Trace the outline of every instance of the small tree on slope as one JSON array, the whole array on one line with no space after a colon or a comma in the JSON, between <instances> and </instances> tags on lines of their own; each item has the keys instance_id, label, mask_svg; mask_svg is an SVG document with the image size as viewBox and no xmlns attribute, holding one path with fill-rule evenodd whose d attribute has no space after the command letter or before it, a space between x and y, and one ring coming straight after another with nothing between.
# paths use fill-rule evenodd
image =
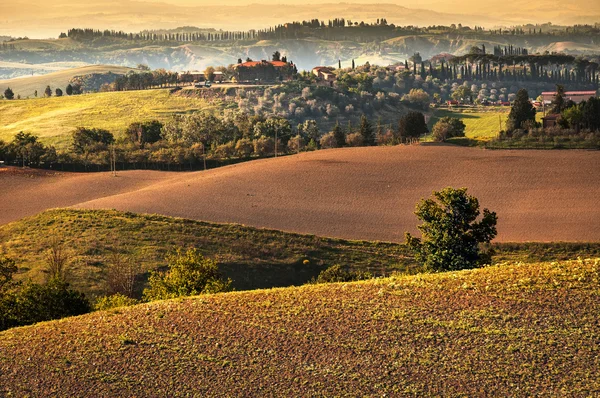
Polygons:
<instances>
[{"instance_id":1,"label":"small tree on slope","mask_svg":"<svg viewBox=\"0 0 600 398\"><path fill-rule=\"evenodd\" d=\"M478 199L467 194L467 188L456 189L449 187L433 193L433 199L423 199L417 204L415 214L424 223L417 227L422 232L422 238L413 237L410 233L406 233L406 243L409 249L414 252L416 260L427 270L434 271L458 270L472 268L489 261L489 256L481 255L479 245L483 243L489 243L497 234L496 226L497 220L496 213L484 208L481 221L476 221L480 214Z\"/></svg>"}]
</instances>

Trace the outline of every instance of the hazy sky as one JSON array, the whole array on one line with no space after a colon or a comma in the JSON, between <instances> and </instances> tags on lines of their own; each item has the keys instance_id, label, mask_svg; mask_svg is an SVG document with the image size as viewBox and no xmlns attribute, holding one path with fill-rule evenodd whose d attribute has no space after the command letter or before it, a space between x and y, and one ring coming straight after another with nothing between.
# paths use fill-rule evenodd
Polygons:
<instances>
[{"instance_id":1,"label":"hazy sky","mask_svg":"<svg viewBox=\"0 0 600 398\"><path fill-rule=\"evenodd\" d=\"M135 32L146 29L161 28L173 28L185 25L231 29L263 28L275 24L300 19L342 17L368 21L384 16L390 23L422 25L458 23L487 26L508 25L527 22L580 23L600 22L600 1L596 0L546 0L542 2L529 2L521 0L483 1L479 0L419 0L407 1L347 0L343 3L308 0L260 0L250 3L240 0L221 2L202 0L31 0L0 0L0 35L39 37L53 37L71 27L84 27L118 29Z\"/></svg>"}]
</instances>

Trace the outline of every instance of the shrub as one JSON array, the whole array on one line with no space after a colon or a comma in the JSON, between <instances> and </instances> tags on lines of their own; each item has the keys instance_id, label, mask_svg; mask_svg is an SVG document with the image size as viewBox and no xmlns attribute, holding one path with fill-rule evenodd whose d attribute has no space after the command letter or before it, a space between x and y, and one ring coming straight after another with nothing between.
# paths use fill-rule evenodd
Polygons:
<instances>
[{"instance_id":1,"label":"shrub","mask_svg":"<svg viewBox=\"0 0 600 398\"><path fill-rule=\"evenodd\" d=\"M305 149L305 142L301 135L295 135L297 136L291 138L288 142L288 150L291 152L299 152Z\"/></svg>"},{"instance_id":2,"label":"shrub","mask_svg":"<svg viewBox=\"0 0 600 398\"><path fill-rule=\"evenodd\" d=\"M319 141L321 147L326 149L327 148L334 148L338 145L337 144L335 136L333 132L329 132L321 137Z\"/></svg>"},{"instance_id":3,"label":"shrub","mask_svg":"<svg viewBox=\"0 0 600 398\"><path fill-rule=\"evenodd\" d=\"M475 221L480 214L478 199L467 194L467 188L455 189L449 187L434 193L432 199L423 199L417 204L415 214L424 223L417 227L422 232L422 238L415 238L410 233L406 233L406 242L408 247L414 254L417 261L427 270L435 271L446 270L457 270L471 268L489 261L489 256L480 254L479 245L489 243L497 234L496 226L497 220L496 213L484 208L481 221Z\"/></svg>"},{"instance_id":4,"label":"shrub","mask_svg":"<svg viewBox=\"0 0 600 398\"><path fill-rule=\"evenodd\" d=\"M137 304L138 300L129 297L122 294L117 293L112 295L107 296L103 296L97 299L96 303L94 305L94 309L98 311L130 306Z\"/></svg>"},{"instance_id":5,"label":"shrub","mask_svg":"<svg viewBox=\"0 0 600 398\"><path fill-rule=\"evenodd\" d=\"M440 142L445 141L450 138L459 137L465 137L465 130L466 126L462 121L456 118L447 117L443 117L433 126L432 133L434 140Z\"/></svg>"},{"instance_id":6,"label":"shrub","mask_svg":"<svg viewBox=\"0 0 600 398\"><path fill-rule=\"evenodd\" d=\"M243 139L238 140L235 146L236 153L241 157L249 157L252 153L254 149L252 141L246 138L241 138Z\"/></svg>"},{"instance_id":7,"label":"shrub","mask_svg":"<svg viewBox=\"0 0 600 398\"><path fill-rule=\"evenodd\" d=\"M222 159L225 159L230 158L234 156L236 152L235 147L235 145L233 141L229 141L229 142L220 145L216 147L213 153L214 157Z\"/></svg>"},{"instance_id":8,"label":"shrub","mask_svg":"<svg viewBox=\"0 0 600 398\"><path fill-rule=\"evenodd\" d=\"M29 282L16 286L12 289L0 293L0 330L20 326L87 313L91 310L90 304L83 294L69 288L69 284L57 279L52 279L47 283L42 285Z\"/></svg>"},{"instance_id":9,"label":"shrub","mask_svg":"<svg viewBox=\"0 0 600 398\"><path fill-rule=\"evenodd\" d=\"M346 136L346 144L351 147L357 147L362 146L364 142L362 134L358 133L351 133Z\"/></svg>"},{"instance_id":10,"label":"shrub","mask_svg":"<svg viewBox=\"0 0 600 398\"><path fill-rule=\"evenodd\" d=\"M270 155L274 153L274 140L269 137L262 136L253 141L254 153L259 156L265 156Z\"/></svg>"},{"instance_id":11,"label":"shrub","mask_svg":"<svg viewBox=\"0 0 600 398\"><path fill-rule=\"evenodd\" d=\"M324 283L347 282L356 281L369 279L374 278L372 274L368 272L358 271L349 271L345 269L340 265L334 265L322 271L321 271L317 278L313 279L312 283Z\"/></svg>"},{"instance_id":12,"label":"shrub","mask_svg":"<svg viewBox=\"0 0 600 398\"><path fill-rule=\"evenodd\" d=\"M222 280L216 262L205 258L194 249L187 251L185 254L180 251L173 255L167 256L168 266L167 272L151 272L149 279L149 287L144 290L143 295L144 299L148 301L174 298L184 296L188 296L201 294L222 292L231 290L231 280Z\"/></svg>"}]
</instances>

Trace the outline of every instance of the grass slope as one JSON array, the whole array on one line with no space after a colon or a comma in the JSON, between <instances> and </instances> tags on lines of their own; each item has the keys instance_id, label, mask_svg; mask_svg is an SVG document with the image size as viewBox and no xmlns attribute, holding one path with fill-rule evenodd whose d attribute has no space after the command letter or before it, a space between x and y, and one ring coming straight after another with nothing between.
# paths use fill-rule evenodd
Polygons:
<instances>
[{"instance_id":1,"label":"grass slope","mask_svg":"<svg viewBox=\"0 0 600 398\"><path fill-rule=\"evenodd\" d=\"M356 270L369 271L376 275L388 275L394 272L415 272L418 268L403 245L390 243L341 240L255 228L232 224L217 224L153 215L143 215L106 210L98 211L55 209L0 227L0 250L18 261L20 279L28 278L43 282L44 254L50 243L49 237L58 237L73 254L71 282L74 287L92 296L104 294L106 263L114 252L126 253L141 265L140 283L144 280L146 271L164 266L164 256L177 248L198 248L204 255L216 259L226 276L232 278L236 289L251 289L304 284L328 266L340 264ZM548 243L510 243L494 245L497 261L537 261L600 256L600 243Z\"/></svg>"},{"instance_id":2,"label":"grass slope","mask_svg":"<svg viewBox=\"0 0 600 398\"><path fill-rule=\"evenodd\" d=\"M477 141L487 141L497 137L500 130L505 129L510 107L497 107L487 108L487 107L480 110L459 110L455 111L445 110L437 110L429 122L430 131L437 121L444 117L451 117L461 119L466 127L465 132L466 138ZM542 113L536 115L538 121L541 121Z\"/></svg>"},{"instance_id":3,"label":"grass slope","mask_svg":"<svg viewBox=\"0 0 600 398\"><path fill-rule=\"evenodd\" d=\"M37 76L23 77L5 80L0 80L0 92L3 93L7 87L11 88L15 95L15 99L19 94L22 98L33 97L36 89L40 97L44 95L45 88L49 85L53 91L57 88L61 88L64 92L69 82L73 77L95 73L106 73L111 72L115 74L125 74L135 69L121 66L105 65L90 65L82 67L71 68Z\"/></svg>"},{"instance_id":4,"label":"grass slope","mask_svg":"<svg viewBox=\"0 0 600 398\"><path fill-rule=\"evenodd\" d=\"M70 133L78 126L93 127L108 129L116 135L120 134L132 122L149 120L154 119L165 120L175 113L184 113L198 110L207 107L206 101L200 99L169 95L169 90L148 90L144 91L113 92L92 94L85 95L30 99L26 100L0 101L0 139L9 140L20 131L26 131L40 136L43 142L55 144L59 146L67 145ZM44 86L37 91L43 92Z\"/></svg>"},{"instance_id":5,"label":"grass slope","mask_svg":"<svg viewBox=\"0 0 600 398\"><path fill-rule=\"evenodd\" d=\"M118 252L132 256L142 267L141 279L145 278L145 272L165 265L164 256L178 248L186 249L196 247L205 255L216 259L226 276L232 278L237 289L250 289L301 284L306 282L328 266L340 264L379 274L395 271L406 271L414 268L412 260L406 256L404 248L396 244L333 239L254 228L230 224L217 224L153 215L141 215L107 210L95 211L56 209L0 227L0 250L18 261L20 278L31 278L37 281L43 281L44 253L49 247L49 237L59 237L72 252L74 258L71 280L74 287L93 296L104 293L105 287L105 265L111 253Z\"/></svg>"},{"instance_id":6,"label":"grass slope","mask_svg":"<svg viewBox=\"0 0 600 398\"><path fill-rule=\"evenodd\" d=\"M471 271L401 277L346 284L319 285L250 292L231 293L152 303L0 332L0 395L13 395L178 396L338 396L592 396L600 394L600 353L598 343L600 328L597 318L600 308L600 260L555 263L509 264Z\"/></svg>"}]
</instances>

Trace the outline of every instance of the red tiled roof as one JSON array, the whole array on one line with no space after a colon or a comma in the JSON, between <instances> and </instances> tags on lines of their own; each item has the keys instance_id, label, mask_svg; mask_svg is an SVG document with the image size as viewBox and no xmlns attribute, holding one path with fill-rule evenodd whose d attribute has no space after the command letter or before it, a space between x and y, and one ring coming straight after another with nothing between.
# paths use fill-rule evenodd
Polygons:
<instances>
[{"instance_id":1,"label":"red tiled roof","mask_svg":"<svg viewBox=\"0 0 600 398\"><path fill-rule=\"evenodd\" d=\"M316 66L318 67L314 67L313 70L320 71L328 72L332 72L333 70L332 68L324 66Z\"/></svg>"},{"instance_id":2,"label":"red tiled roof","mask_svg":"<svg viewBox=\"0 0 600 398\"><path fill-rule=\"evenodd\" d=\"M236 64L235 67L241 67L239 66L246 67L254 67L263 64L270 64L274 66L275 67L283 67L289 64L285 63L287 62L279 61L268 61L270 62L264 61L248 61L240 64Z\"/></svg>"},{"instance_id":3,"label":"red tiled roof","mask_svg":"<svg viewBox=\"0 0 600 398\"><path fill-rule=\"evenodd\" d=\"M596 95L596 91L568 91L563 94L565 95L590 95L594 96ZM542 92L542 95L556 95L556 92Z\"/></svg>"}]
</instances>

